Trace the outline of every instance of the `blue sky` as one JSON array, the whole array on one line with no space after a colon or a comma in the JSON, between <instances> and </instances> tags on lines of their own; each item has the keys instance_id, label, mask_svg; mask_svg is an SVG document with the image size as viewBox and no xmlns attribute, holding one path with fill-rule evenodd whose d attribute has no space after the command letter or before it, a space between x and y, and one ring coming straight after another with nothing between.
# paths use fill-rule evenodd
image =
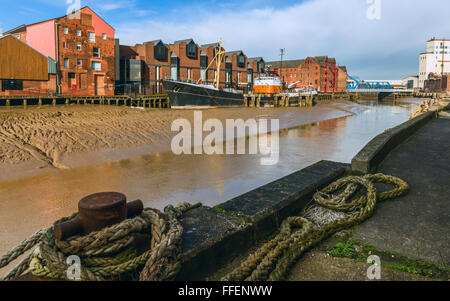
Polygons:
<instances>
[{"instance_id":1,"label":"blue sky","mask_svg":"<svg viewBox=\"0 0 450 301\"><path fill-rule=\"evenodd\" d=\"M222 36L226 50L243 50L249 57L262 56L267 60L279 60L279 48L286 48L286 59L296 59L308 56L327 55L336 57L340 65L346 65L350 73L367 79L396 79L418 74L418 55L425 50L425 42L432 37L450 38L450 20L447 16L450 9L450 1L446 0L297 0L233 0L229 1L207 0L150 0L81 0L81 6L88 5L116 29L116 34L123 44L132 45L150 40L161 39L168 44L178 39L192 38L199 44L215 42ZM22 24L27 24L59 16L64 15L69 5L66 0L0 0L1 7L9 7L0 11L0 26L4 31ZM367 9L373 5L373 1L380 1L380 20L368 19Z\"/></svg>"}]
</instances>

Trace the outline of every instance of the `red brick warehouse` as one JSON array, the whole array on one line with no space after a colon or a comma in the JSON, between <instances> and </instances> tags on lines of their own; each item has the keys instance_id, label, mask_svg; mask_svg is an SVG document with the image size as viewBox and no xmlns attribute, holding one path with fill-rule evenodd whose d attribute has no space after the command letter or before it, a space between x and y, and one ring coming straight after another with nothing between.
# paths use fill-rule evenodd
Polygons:
<instances>
[{"instance_id":1,"label":"red brick warehouse","mask_svg":"<svg viewBox=\"0 0 450 301\"><path fill-rule=\"evenodd\" d=\"M307 57L306 59L294 60L281 61L267 62L267 66L270 71L274 71L278 73L287 86L294 85L297 87L305 87L312 86L320 92L327 93L343 92L347 91L347 70L345 66L336 66L336 58L330 58L326 56L320 56L318 57Z\"/></svg>"},{"instance_id":2,"label":"red brick warehouse","mask_svg":"<svg viewBox=\"0 0 450 301\"><path fill-rule=\"evenodd\" d=\"M88 95L114 95L115 71L114 48L115 30L87 6L69 15L47 20L32 24L20 26L5 33L13 35L44 55L57 61L57 74L55 90L61 93Z\"/></svg>"}]
</instances>

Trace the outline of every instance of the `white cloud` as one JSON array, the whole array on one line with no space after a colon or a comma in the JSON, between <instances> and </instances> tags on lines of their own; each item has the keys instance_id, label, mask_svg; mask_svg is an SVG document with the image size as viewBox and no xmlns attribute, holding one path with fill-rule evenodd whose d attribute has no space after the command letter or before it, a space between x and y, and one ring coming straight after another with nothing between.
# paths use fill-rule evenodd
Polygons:
<instances>
[{"instance_id":1,"label":"white cloud","mask_svg":"<svg viewBox=\"0 0 450 301\"><path fill-rule=\"evenodd\" d=\"M278 52L280 48L286 48L286 59L303 58L307 56L327 55L336 57L340 65L347 65L351 73L372 78L399 77L417 73L419 52L424 51L426 40L433 36L440 37L446 34L449 38L450 21L447 17L450 6L449 0L382 0L381 20L368 20L366 13L369 4L364 0L313 0L282 8L264 7L243 11L235 7L218 11L179 8L168 20L160 19L156 16L152 19L136 22L128 22L116 25L118 36L123 44L133 44L155 39L162 39L166 42L193 37L198 44L214 42L223 37L226 50L242 49L248 56L262 56L269 60L279 60Z\"/></svg>"}]
</instances>

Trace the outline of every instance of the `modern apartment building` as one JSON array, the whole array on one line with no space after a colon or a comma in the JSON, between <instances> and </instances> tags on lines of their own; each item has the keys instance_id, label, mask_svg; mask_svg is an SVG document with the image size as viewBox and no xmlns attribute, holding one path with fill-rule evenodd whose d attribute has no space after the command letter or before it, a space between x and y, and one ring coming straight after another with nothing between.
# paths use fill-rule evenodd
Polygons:
<instances>
[{"instance_id":1,"label":"modern apartment building","mask_svg":"<svg viewBox=\"0 0 450 301\"><path fill-rule=\"evenodd\" d=\"M419 55L419 88L423 89L425 86L425 82L428 78L431 73L435 74L442 76L450 73L450 40L446 39L439 39L433 38L427 41L426 47L426 51Z\"/></svg>"},{"instance_id":2,"label":"modern apartment building","mask_svg":"<svg viewBox=\"0 0 450 301\"><path fill-rule=\"evenodd\" d=\"M79 10L64 16L28 25L23 25L6 32L5 35L12 35L42 54L56 61L57 70L56 79L56 92L61 93L66 93L88 95L114 95L115 66L114 61L114 50L115 30L99 16L88 7L84 7Z\"/></svg>"}]
</instances>

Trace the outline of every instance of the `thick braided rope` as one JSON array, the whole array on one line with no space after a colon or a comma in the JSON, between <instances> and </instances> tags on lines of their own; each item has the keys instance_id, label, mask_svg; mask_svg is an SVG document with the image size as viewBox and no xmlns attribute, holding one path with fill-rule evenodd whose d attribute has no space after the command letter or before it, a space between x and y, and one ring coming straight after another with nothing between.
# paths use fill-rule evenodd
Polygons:
<instances>
[{"instance_id":1,"label":"thick braided rope","mask_svg":"<svg viewBox=\"0 0 450 301\"><path fill-rule=\"evenodd\" d=\"M146 265L140 278L144 280L167 280L175 276L178 270L177 256L180 252L181 240L183 229L177 219L188 210L200 206L201 204L193 206L187 203L183 203L176 207L169 206L164 209L164 213L150 208L145 209L140 216L123 222L85 236L77 236L64 241L57 241L54 236L53 227L42 229L0 258L5 266L10 262L37 244L40 246L1 280L11 280L16 278L29 268L32 273L37 276L58 279L66 279L67 266L66 261L66 256L75 255L82 257L81 274L81 280L99 281L112 278L131 271L136 271L138 267ZM140 255L132 248L125 249L133 242L132 233L151 232L151 249ZM55 224L75 217L76 214L56 222Z\"/></svg>"},{"instance_id":2,"label":"thick braided rope","mask_svg":"<svg viewBox=\"0 0 450 301\"><path fill-rule=\"evenodd\" d=\"M304 252L324 239L335 233L360 223L371 216L375 208L377 200L381 201L398 197L406 194L409 188L407 183L400 179L382 174L376 174L363 177L347 177L336 181L314 195L313 199L321 206L345 212L359 210L345 218L331 222L312 232L311 223L307 220L297 224L304 229L293 232L286 230L286 225L293 221L292 217L287 218L282 224L279 235L264 245L260 249L250 256L237 268L221 280L235 281L246 280L281 280L285 278L290 267ZM384 183L395 185L396 189L381 193L377 195L374 183ZM366 189L366 195L346 203L359 187ZM341 190L341 193L335 196L329 194Z\"/></svg>"}]
</instances>

